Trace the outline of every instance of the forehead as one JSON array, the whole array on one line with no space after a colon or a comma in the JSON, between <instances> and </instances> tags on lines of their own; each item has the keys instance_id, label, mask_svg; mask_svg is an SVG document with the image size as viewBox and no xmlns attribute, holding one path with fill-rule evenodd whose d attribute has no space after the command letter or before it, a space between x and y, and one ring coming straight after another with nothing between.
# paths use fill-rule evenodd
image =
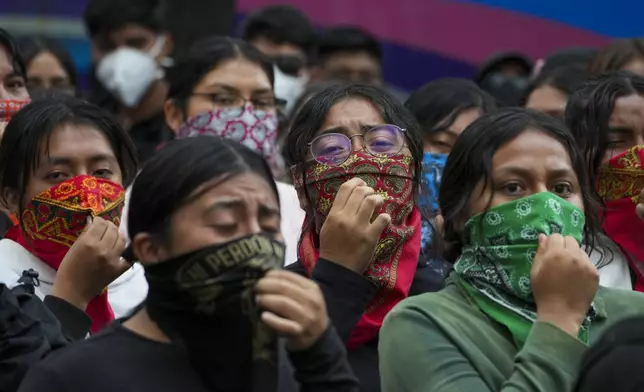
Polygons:
<instances>
[{"instance_id":1,"label":"forehead","mask_svg":"<svg viewBox=\"0 0 644 392\"><path fill-rule=\"evenodd\" d=\"M325 60L325 66L331 68L341 68L364 69L370 69L379 68L380 65L377 59L366 52L339 52L331 55Z\"/></svg>"},{"instance_id":2,"label":"forehead","mask_svg":"<svg viewBox=\"0 0 644 392\"><path fill-rule=\"evenodd\" d=\"M35 72L41 74L66 76L66 73L61 63L52 53L48 51L44 51L35 56L28 66L28 73Z\"/></svg>"},{"instance_id":3,"label":"forehead","mask_svg":"<svg viewBox=\"0 0 644 392\"><path fill-rule=\"evenodd\" d=\"M627 124L644 126L644 97L634 94L624 97L618 98L615 102L614 109L610 119L611 123L618 125L621 124L625 125ZM635 121L638 124L634 124Z\"/></svg>"},{"instance_id":4,"label":"forehead","mask_svg":"<svg viewBox=\"0 0 644 392\"><path fill-rule=\"evenodd\" d=\"M464 129L481 116L481 112L479 108L471 108L462 111L458 114L449 128L456 133L462 133ZM439 128L443 125L439 123Z\"/></svg>"},{"instance_id":5,"label":"forehead","mask_svg":"<svg viewBox=\"0 0 644 392\"><path fill-rule=\"evenodd\" d=\"M195 209L202 210L208 208L218 201L235 199L239 199L266 205L272 208L279 208L277 197L266 179L252 172L248 172L229 178L218 184L216 180L204 184L192 193L195 194L203 193L184 208L189 209ZM217 184L212 187L212 183Z\"/></svg>"},{"instance_id":6,"label":"forehead","mask_svg":"<svg viewBox=\"0 0 644 392\"><path fill-rule=\"evenodd\" d=\"M528 129L498 149L493 157L492 164L494 171L504 168L511 167L519 167L523 169L535 171L559 169L572 169L572 163L569 154L563 145L557 140L541 131Z\"/></svg>"},{"instance_id":7,"label":"forehead","mask_svg":"<svg viewBox=\"0 0 644 392\"><path fill-rule=\"evenodd\" d=\"M241 92L245 92L263 89L271 90L272 88L269 78L265 71L259 65L244 58L236 58L221 62L218 66L207 73L197 85L196 89L202 89L214 85L223 84L231 87Z\"/></svg>"},{"instance_id":8,"label":"forehead","mask_svg":"<svg viewBox=\"0 0 644 392\"><path fill-rule=\"evenodd\" d=\"M305 57L305 54L303 50L297 46L290 43L277 43L272 41L265 37L259 36L252 41L252 44L260 51L264 54L268 56L287 55L293 55L303 57Z\"/></svg>"},{"instance_id":9,"label":"forehead","mask_svg":"<svg viewBox=\"0 0 644 392\"><path fill-rule=\"evenodd\" d=\"M550 108L560 109L564 108L568 98L566 94L555 88L547 84L536 89L530 94L526 107L535 109Z\"/></svg>"},{"instance_id":10,"label":"forehead","mask_svg":"<svg viewBox=\"0 0 644 392\"><path fill-rule=\"evenodd\" d=\"M644 59L640 58L635 58L626 64L623 68L623 70L630 71L636 74L640 75L644 75Z\"/></svg>"},{"instance_id":11,"label":"forehead","mask_svg":"<svg viewBox=\"0 0 644 392\"><path fill-rule=\"evenodd\" d=\"M146 27L140 25L134 24L127 24L113 31L109 35L109 39L118 46L123 45L129 40L136 39L153 39L156 35L155 31Z\"/></svg>"},{"instance_id":12,"label":"forehead","mask_svg":"<svg viewBox=\"0 0 644 392\"><path fill-rule=\"evenodd\" d=\"M100 155L104 155L110 157L116 157L107 137L100 131L96 128L90 125L63 124L56 127L49 136L49 138L42 141L40 147L40 162L46 161L48 157L66 158L72 160L79 161Z\"/></svg>"},{"instance_id":13,"label":"forehead","mask_svg":"<svg viewBox=\"0 0 644 392\"><path fill-rule=\"evenodd\" d=\"M321 127L322 130L335 127L345 127L351 129L359 128L363 125L376 125L383 124L384 120L378 109L370 102L364 99L356 98L349 98L338 102L332 106L327 115L324 122Z\"/></svg>"}]
</instances>

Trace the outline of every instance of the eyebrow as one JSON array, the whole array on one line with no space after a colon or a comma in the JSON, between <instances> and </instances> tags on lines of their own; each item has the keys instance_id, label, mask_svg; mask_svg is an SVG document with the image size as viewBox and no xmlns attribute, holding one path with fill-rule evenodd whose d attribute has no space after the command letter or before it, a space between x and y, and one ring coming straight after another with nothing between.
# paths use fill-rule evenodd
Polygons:
<instances>
[{"instance_id":1,"label":"eyebrow","mask_svg":"<svg viewBox=\"0 0 644 392\"><path fill-rule=\"evenodd\" d=\"M237 88L233 87L233 86L222 83L214 83L204 86L204 88L212 88L217 87L221 88L230 92L233 92L239 94L240 92ZM252 95L260 94L273 93L273 91L269 88L261 88L259 89L253 90Z\"/></svg>"},{"instance_id":2,"label":"eyebrow","mask_svg":"<svg viewBox=\"0 0 644 392\"><path fill-rule=\"evenodd\" d=\"M25 79L25 77L21 74L15 70L13 70L13 72L5 76L5 79L8 79L18 77Z\"/></svg>"},{"instance_id":3,"label":"eyebrow","mask_svg":"<svg viewBox=\"0 0 644 392\"><path fill-rule=\"evenodd\" d=\"M243 199L228 199L226 200L222 200L216 201L209 206L206 210L207 213L222 210L244 207ZM272 207L261 203L259 209L260 214L269 215L275 215L280 216L280 212L279 208Z\"/></svg>"},{"instance_id":4,"label":"eyebrow","mask_svg":"<svg viewBox=\"0 0 644 392\"><path fill-rule=\"evenodd\" d=\"M280 210L281 209L263 204L261 205L260 206L260 213L265 215L269 215L274 216L272 215L280 216Z\"/></svg>"},{"instance_id":5,"label":"eyebrow","mask_svg":"<svg viewBox=\"0 0 644 392\"><path fill-rule=\"evenodd\" d=\"M616 133L625 134L629 134L633 132L632 128L630 128L626 126L618 126L610 127L609 125L609 133Z\"/></svg>"},{"instance_id":6,"label":"eyebrow","mask_svg":"<svg viewBox=\"0 0 644 392\"><path fill-rule=\"evenodd\" d=\"M214 202L206 208L206 213L227 209L231 209L242 206L243 204L241 199L228 199L224 200L219 200Z\"/></svg>"},{"instance_id":7,"label":"eyebrow","mask_svg":"<svg viewBox=\"0 0 644 392\"><path fill-rule=\"evenodd\" d=\"M459 134L452 130L448 128L444 129L439 129L434 132L434 134L444 133L449 135L456 139L460 136Z\"/></svg>"},{"instance_id":8,"label":"eyebrow","mask_svg":"<svg viewBox=\"0 0 644 392\"><path fill-rule=\"evenodd\" d=\"M497 173L504 174L513 174L521 176L528 177L532 175L531 170L526 168L518 167L514 166L514 167L501 168L497 170ZM556 168L548 171L548 177L563 177L573 175L575 175L574 171L570 168Z\"/></svg>"},{"instance_id":9,"label":"eyebrow","mask_svg":"<svg viewBox=\"0 0 644 392\"><path fill-rule=\"evenodd\" d=\"M329 128L320 132L320 135L324 134L333 133L339 133L343 134L348 132L350 130L345 126L339 126L335 127ZM365 124L366 125L361 125L360 128L361 133L367 132L371 129L375 128L379 125L375 125Z\"/></svg>"},{"instance_id":10,"label":"eyebrow","mask_svg":"<svg viewBox=\"0 0 644 392\"><path fill-rule=\"evenodd\" d=\"M70 165L77 160L70 157L66 157L48 156L47 162L53 165ZM106 161L116 162L116 158L114 156L107 154L100 154L89 157L89 161L93 163L99 162Z\"/></svg>"}]
</instances>

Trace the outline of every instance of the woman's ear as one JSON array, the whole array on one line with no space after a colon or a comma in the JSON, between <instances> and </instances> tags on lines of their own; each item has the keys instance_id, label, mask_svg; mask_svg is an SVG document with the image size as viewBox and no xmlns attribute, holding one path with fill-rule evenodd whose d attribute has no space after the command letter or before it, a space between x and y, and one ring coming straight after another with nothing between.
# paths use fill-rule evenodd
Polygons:
<instances>
[{"instance_id":1,"label":"woman's ear","mask_svg":"<svg viewBox=\"0 0 644 392\"><path fill-rule=\"evenodd\" d=\"M183 111L178 108L175 103L174 99L169 99L165 101L164 107L165 121L169 128L176 134L181 126L185 121Z\"/></svg>"},{"instance_id":2,"label":"woman's ear","mask_svg":"<svg viewBox=\"0 0 644 392\"><path fill-rule=\"evenodd\" d=\"M144 264L153 264L157 262L162 261L168 258L168 254L166 250L156 242L151 234L147 233L138 233L131 241L132 252L134 255L136 260Z\"/></svg>"},{"instance_id":3,"label":"woman's ear","mask_svg":"<svg viewBox=\"0 0 644 392\"><path fill-rule=\"evenodd\" d=\"M173 52L174 48L174 40L172 34L166 31L165 35L165 39L164 44L160 53L162 59L163 58L170 58Z\"/></svg>"},{"instance_id":4,"label":"woman's ear","mask_svg":"<svg viewBox=\"0 0 644 392\"><path fill-rule=\"evenodd\" d=\"M10 189L6 189L2 198L4 202L2 206L17 216L18 216L20 208L19 207L19 200L18 193L14 190Z\"/></svg>"}]
</instances>

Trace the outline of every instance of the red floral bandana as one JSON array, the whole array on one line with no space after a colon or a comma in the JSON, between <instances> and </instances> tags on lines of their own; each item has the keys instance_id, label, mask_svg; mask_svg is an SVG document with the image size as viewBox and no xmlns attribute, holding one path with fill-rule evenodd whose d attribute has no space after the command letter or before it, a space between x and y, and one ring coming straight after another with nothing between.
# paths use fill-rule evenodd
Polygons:
<instances>
[{"instance_id":1,"label":"red floral bandana","mask_svg":"<svg viewBox=\"0 0 644 392\"><path fill-rule=\"evenodd\" d=\"M25 106L30 103L30 100L0 100L0 122L9 122L14 115Z\"/></svg>"},{"instance_id":2,"label":"red floral bandana","mask_svg":"<svg viewBox=\"0 0 644 392\"><path fill-rule=\"evenodd\" d=\"M635 211L641 191L644 186L644 146L636 146L617 156L612 158L602 170L599 179L599 193L606 203L606 218L604 224L604 229L607 235L621 247L629 261L631 268L636 274L635 291L644 292L644 223L637 215Z\"/></svg>"},{"instance_id":3,"label":"red floral bandana","mask_svg":"<svg viewBox=\"0 0 644 392\"><path fill-rule=\"evenodd\" d=\"M301 168L293 167L294 183L298 193L307 192L315 213L315 231L311 230L304 232L298 252L298 256L310 276L319 256L319 250L315 248L315 238L328 214L340 186L351 178L357 177L362 179L386 200L380 212L388 213L392 218L390 223L383 232L377 244L372 263L364 275L381 289L369 305L353 332L347 345L348 349L354 349L375 338L379 331L385 316L399 302L407 297L416 271L420 252L421 224L420 212L414 205L413 185L414 171L412 158L408 156L380 157L361 152L353 153L341 166L329 166L315 162L302 176Z\"/></svg>"},{"instance_id":4,"label":"red floral bandana","mask_svg":"<svg viewBox=\"0 0 644 392\"><path fill-rule=\"evenodd\" d=\"M86 226L88 217L100 217L119 225L121 213L124 203L125 190L121 185L104 179L82 175L63 182L39 194L28 203L22 214L22 230L17 224L7 233L6 237L18 243L51 267L57 270L69 249L78 238ZM91 332L97 332L114 319L114 314L109 304L106 290L90 302L86 310L92 321Z\"/></svg>"}]
</instances>

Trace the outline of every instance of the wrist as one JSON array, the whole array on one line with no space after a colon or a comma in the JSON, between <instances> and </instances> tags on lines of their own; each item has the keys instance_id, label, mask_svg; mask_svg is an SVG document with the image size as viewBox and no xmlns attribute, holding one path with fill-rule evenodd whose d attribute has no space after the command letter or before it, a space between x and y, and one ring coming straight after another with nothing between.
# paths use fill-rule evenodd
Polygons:
<instances>
[{"instance_id":1,"label":"wrist","mask_svg":"<svg viewBox=\"0 0 644 392\"><path fill-rule=\"evenodd\" d=\"M66 288L62 285L55 282L52 291L51 295L62 299L81 310L85 311L89 302L88 300L84 299L82 295L75 290Z\"/></svg>"},{"instance_id":2,"label":"wrist","mask_svg":"<svg viewBox=\"0 0 644 392\"><path fill-rule=\"evenodd\" d=\"M537 321L550 323L573 337L577 337L583 320L583 316L580 317L569 312L551 312L546 311L537 313Z\"/></svg>"},{"instance_id":3,"label":"wrist","mask_svg":"<svg viewBox=\"0 0 644 392\"><path fill-rule=\"evenodd\" d=\"M339 256L332 253L328 253L326 252L320 251L319 258L328 260L329 261L361 275L365 272L366 266L364 267L357 265L344 257Z\"/></svg>"}]
</instances>

